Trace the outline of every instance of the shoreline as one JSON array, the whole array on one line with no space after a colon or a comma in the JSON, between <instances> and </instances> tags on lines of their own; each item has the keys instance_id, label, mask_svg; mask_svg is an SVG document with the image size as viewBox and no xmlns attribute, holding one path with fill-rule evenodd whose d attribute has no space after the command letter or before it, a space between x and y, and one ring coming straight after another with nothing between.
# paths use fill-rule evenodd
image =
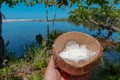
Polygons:
<instances>
[{"instance_id":1,"label":"shoreline","mask_svg":"<svg viewBox=\"0 0 120 80\"><path fill-rule=\"evenodd\" d=\"M2 22L46 22L59 21L67 21L67 19L55 19L57 20L51 19L47 21L46 19L3 19Z\"/></svg>"}]
</instances>

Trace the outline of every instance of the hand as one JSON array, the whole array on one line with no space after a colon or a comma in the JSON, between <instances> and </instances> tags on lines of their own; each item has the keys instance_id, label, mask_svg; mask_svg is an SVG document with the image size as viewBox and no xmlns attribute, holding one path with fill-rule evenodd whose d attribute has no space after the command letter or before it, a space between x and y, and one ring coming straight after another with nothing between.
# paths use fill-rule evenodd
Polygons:
<instances>
[{"instance_id":1,"label":"hand","mask_svg":"<svg viewBox=\"0 0 120 80\"><path fill-rule=\"evenodd\" d=\"M88 80L90 76L90 73L80 76L74 76L66 73L59 69L56 69L54 63L53 56L52 56L47 67L46 72L45 70L44 80Z\"/></svg>"}]
</instances>

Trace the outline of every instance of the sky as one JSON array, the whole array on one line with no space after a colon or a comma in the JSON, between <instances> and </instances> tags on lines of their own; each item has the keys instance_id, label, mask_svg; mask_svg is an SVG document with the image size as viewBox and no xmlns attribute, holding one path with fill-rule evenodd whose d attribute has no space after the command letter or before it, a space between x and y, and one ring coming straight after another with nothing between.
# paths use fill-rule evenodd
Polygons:
<instances>
[{"instance_id":1,"label":"sky","mask_svg":"<svg viewBox=\"0 0 120 80\"><path fill-rule=\"evenodd\" d=\"M46 12L45 5L43 4L36 4L36 5L31 7L31 6L28 7L26 6L22 3L20 3L15 6L14 7L14 8L7 7L9 6L5 4L5 3L3 4L2 5L2 9L1 9L3 14L5 15L7 19L32 19L30 18L35 19L44 19L46 15L45 10ZM69 14L68 14L71 9L72 9L72 10L76 8L76 6L75 4L72 8L68 7L64 7L64 9L62 8L57 8L57 16L55 17L60 18L64 18L68 17ZM49 14L49 18L53 18L55 7L56 6L52 7L49 7L48 11L49 10L49 12L48 12ZM120 5L118 5L116 6L120 8Z\"/></svg>"},{"instance_id":2,"label":"sky","mask_svg":"<svg viewBox=\"0 0 120 80\"><path fill-rule=\"evenodd\" d=\"M12 8L8 7L8 5L4 4L2 4L2 9L1 7L2 12L6 17L8 19L44 19L46 14L45 11L46 11L45 6L44 4L38 4L34 6L31 7L31 6L28 7L21 3L18 4ZM71 9L72 8L66 7L63 8L65 9L61 8L57 8L57 14L56 18L64 18L68 17L68 14ZM56 6L52 7L49 7L48 10L49 18L53 18L55 7Z\"/></svg>"}]
</instances>

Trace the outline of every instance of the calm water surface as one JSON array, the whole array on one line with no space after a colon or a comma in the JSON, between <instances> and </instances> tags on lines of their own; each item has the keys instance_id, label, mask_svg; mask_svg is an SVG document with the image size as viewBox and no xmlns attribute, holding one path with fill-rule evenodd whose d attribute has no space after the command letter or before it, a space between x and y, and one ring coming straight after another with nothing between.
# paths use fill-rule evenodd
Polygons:
<instances>
[{"instance_id":1,"label":"calm water surface","mask_svg":"<svg viewBox=\"0 0 120 80\"><path fill-rule=\"evenodd\" d=\"M12 50L16 52L17 54L15 55L20 56L24 54L24 48L25 46L31 44L29 43L33 43L37 44L35 40L35 36L38 34L42 34L43 37L46 38L47 32L46 22L4 22L2 26L3 26L2 29L2 35L4 39L5 42L9 40L10 42L9 46L8 47L9 50ZM97 32L97 30L90 31L87 27L83 27L82 25L78 26L73 25L67 22L55 22L55 24L56 25L52 26L52 22L49 22L50 30L51 31L52 29L56 30L58 29L62 31L77 31L86 33L91 35L92 34L96 34ZM119 35L116 33L114 33L111 37L111 39L113 39L117 41L117 39ZM106 36L107 31L105 30L103 30L102 33Z\"/></svg>"}]
</instances>

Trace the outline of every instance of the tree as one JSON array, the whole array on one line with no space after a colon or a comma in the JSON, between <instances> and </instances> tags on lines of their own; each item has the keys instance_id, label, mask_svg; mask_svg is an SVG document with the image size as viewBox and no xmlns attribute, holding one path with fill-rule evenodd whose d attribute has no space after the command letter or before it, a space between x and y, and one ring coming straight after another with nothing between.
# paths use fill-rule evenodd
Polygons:
<instances>
[{"instance_id":1,"label":"tree","mask_svg":"<svg viewBox=\"0 0 120 80\"><path fill-rule=\"evenodd\" d=\"M5 46L4 39L2 37L2 17L4 16L1 11L2 4L5 3L10 7L12 7L18 3L18 0L0 0L0 68L3 61L5 53Z\"/></svg>"},{"instance_id":2,"label":"tree","mask_svg":"<svg viewBox=\"0 0 120 80\"><path fill-rule=\"evenodd\" d=\"M106 38L108 39L113 33L114 32L118 32L119 34L120 30L120 7L117 6L120 5L120 0L78 0L80 1L76 1L75 3L75 5L76 3L78 8L70 12L69 21L73 23L78 25L83 24L84 26L91 27L94 29L98 29L98 33L97 35L101 34L101 30L105 29L108 30L108 33ZM93 80L99 79L102 80L119 80L119 76L120 72L118 67L117 66L119 66L119 65L118 63L116 67L115 61L114 63L113 61L111 64L105 63L104 67L103 68L102 70L101 67L97 67L100 69L96 70L95 69L96 73L94 75L93 79L90 80ZM110 58L108 61L111 62ZM116 44L120 45L119 43ZM109 48L111 47L109 46L108 46ZM115 74L110 74L113 73ZM100 76L102 75L103 77ZM116 47L115 45L114 47ZM100 72L101 71L103 72ZM99 74L96 74L97 73Z\"/></svg>"},{"instance_id":3,"label":"tree","mask_svg":"<svg viewBox=\"0 0 120 80\"><path fill-rule=\"evenodd\" d=\"M83 25L91 27L91 26L93 27L94 25L94 29L96 27L101 31L103 29L109 30L108 31L108 36L106 37L110 37L111 36L113 32L120 32L120 7L117 6L120 4L120 0L82 0L78 1L80 0L76 1L76 3L78 7L78 8L70 12L69 21L74 23L78 25L80 24L84 24Z\"/></svg>"}]
</instances>

